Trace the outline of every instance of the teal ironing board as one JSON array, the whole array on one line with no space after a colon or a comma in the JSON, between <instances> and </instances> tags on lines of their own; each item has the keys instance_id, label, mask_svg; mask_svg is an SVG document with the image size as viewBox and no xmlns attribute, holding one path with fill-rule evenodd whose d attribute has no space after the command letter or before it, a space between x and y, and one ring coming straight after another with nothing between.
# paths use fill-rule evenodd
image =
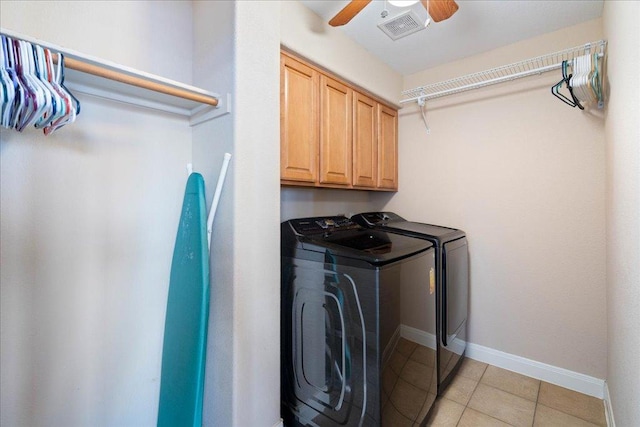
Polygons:
<instances>
[{"instance_id":1,"label":"teal ironing board","mask_svg":"<svg viewBox=\"0 0 640 427\"><path fill-rule=\"evenodd\" d=\"M206 219L206 209L203 177L199 174L193 173L188 177L172 261L164 334L159 407L157 425L164 427L200 427L202 423L202 414L209 300L209 252L207 242Z\"/></svg>"}]
</instances>

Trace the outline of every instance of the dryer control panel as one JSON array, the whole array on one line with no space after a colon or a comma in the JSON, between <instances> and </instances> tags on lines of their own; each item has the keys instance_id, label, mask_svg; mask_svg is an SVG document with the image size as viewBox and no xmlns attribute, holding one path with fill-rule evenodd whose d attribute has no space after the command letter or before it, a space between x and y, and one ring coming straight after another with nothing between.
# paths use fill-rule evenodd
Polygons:
<instances>
[{"instance_id":1,"label":"dryer control panel","mask_svg":"<svg viewBox=\"0 0 640 427\"><path fill-rule=\"evenodd\" d=\"M383 225L387 224L389 222L393 222L406 221L402 217L392 212L369 212L355 215L353 218L356 222L366 226Z\"/></svg>"}]
</instances>

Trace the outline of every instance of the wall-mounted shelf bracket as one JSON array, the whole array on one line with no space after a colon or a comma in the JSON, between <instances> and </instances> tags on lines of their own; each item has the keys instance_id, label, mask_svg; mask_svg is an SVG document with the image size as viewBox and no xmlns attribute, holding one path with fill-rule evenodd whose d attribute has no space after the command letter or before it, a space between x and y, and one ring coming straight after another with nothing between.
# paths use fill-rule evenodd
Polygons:
<instances>
[{"instance_id":1,"label":"wall-mounted shelf bracket","mask_svg":"<svg viewBox=\"0 0 640 427\"><path fill-rule=\"evenodd\" d=\"M190 126L195 126L200 124L217 118L231 113L231 103L232 95L228 92L225 97L218 97L218 104L214 109L204 104L193 111L189 121Z\"/></svg>"}]
</instances>

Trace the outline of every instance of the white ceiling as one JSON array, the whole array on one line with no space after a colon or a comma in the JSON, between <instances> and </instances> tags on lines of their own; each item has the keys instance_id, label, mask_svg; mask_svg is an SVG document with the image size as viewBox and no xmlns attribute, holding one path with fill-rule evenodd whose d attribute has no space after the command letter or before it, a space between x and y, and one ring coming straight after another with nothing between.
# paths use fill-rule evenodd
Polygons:
<instances>
[{"instance_id":1,"label":"white ceiling","mask_svg":"<svg viewBox=\"0 0 640 427\"><path fill-rule=\"evenodd\" d=\"M437 23L433 22L425 29L394 42L377 27L379 23L396 16L407 9L386 4L389 15L385 20L380 17L385 5L385 0L374 0L345 26L340 27L345 34L401 74L408 75L441 64L476 54L569 26L600 17L602 13L604 0L456 0L460 8L450 19ZM342 0L299 0L327 22L349 2ZM427 17L424 9L420 3L411 7L421 16Z\"/></svg>"}]
</instances>

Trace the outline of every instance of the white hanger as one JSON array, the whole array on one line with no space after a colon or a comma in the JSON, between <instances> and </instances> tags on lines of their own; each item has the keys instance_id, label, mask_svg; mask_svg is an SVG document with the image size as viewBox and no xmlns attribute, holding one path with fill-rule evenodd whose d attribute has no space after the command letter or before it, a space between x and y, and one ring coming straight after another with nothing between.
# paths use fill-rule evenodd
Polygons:
<instances>
[{"instance_id":1,"label":"white hanger","mask_svg":"<svg viewBox=\"0 0 640 427\"><path fill-rule=\"evenodd\" d=\"M34 51L37 67L39 80L49 94L50 98L50 108L40 118L35 124L35 127L39 129L43 128L52 122L60 113L61 106L63 102L59 95L51 84L48 77L48 72L44 49L40 46L34 46Z\"/></svg>"},{"instance_id":2,"label":"white hanger","mask_svg":"<svg viewBox=\"0 0 640 427\"><path fill-rule=\"evenodd\" d=\"M21 54L23 58L23 73L25 78L30 82L33 96L35 96L34 111L34 115L24 126L30 126L36 123L44 115L52 110L51 94L41 81L36 71L34 55L34 46L30 43L24 41L20 41L21 49Z\"/></svg>"},{"instance_id":3,"label":"white hanger","mask_svg":"<svg viewBox=\"0 0 640 427\"><path fill-rule=\"evenodd\" d=\"M63 55L59 53L58 56L58 61L56 70L54 74L54 80L58 89L59 89L65 100L67 109L65 115L44 128L45 135L48 135L65 125L74 122L76 118L76 108L77 110L76 102L63 84L64 74L64 59Z\"/></svg>"},{"instance_id":4,"label":"white hanger","mask_svg":"<svg viewBox=\"0 0 640 427\"><path fill-rule=\"evenodd\" d=\"M15 128L20 116L26 107L25 90L24 86L18 77L16 71L16 63L13 40L9 37L5 37L6 47L5 53L6 57L6 70L11 85L14 89L14 100L6 112L7 118L7 127L11 128Z\"/></svg>"},{"instance_id":5,"label":"white hanger","mask_svg":"<svg viewBox=\"0 0 640 427\"><path fill-rule=\"evenodd\" d=\"M60 54L58 64L54 69L51 51L23 40L12 39L2 34L0 48L0 125L7 128L11 128L21 131L31 125L44 129L44 133L48 135L66 124L73 122L80 110L80 104L64 86L64 60Z\"/></svg>"}]
</instances>

